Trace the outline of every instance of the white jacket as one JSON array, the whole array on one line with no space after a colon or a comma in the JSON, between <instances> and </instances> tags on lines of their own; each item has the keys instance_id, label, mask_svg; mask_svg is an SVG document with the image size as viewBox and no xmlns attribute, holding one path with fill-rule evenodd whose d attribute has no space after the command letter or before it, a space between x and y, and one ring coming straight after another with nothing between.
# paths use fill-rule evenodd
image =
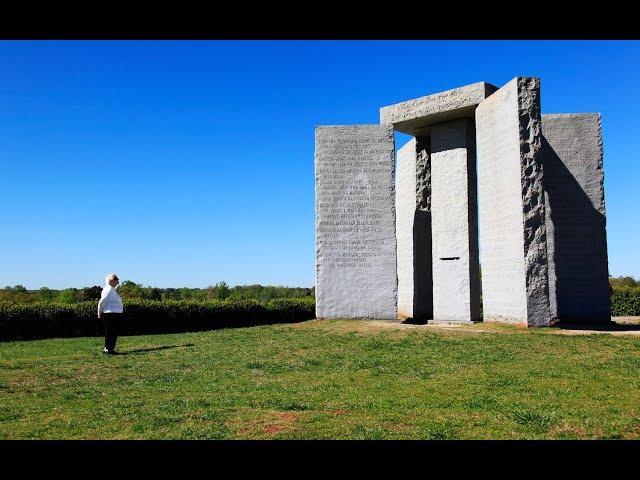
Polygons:
<instances>
[{"instance_id":1,"label":"white jacket","mask_svg":"<svg viewBox=\"0 0 640 480\"><path fill-rule=\"evenodd\" d=\"M121 298L117 292L115 288L107 284L103 289L101 294L101 298L98 303L98 313L104 312L105 313L123 313L123 303Z\"/></svg>"}]
</instances>

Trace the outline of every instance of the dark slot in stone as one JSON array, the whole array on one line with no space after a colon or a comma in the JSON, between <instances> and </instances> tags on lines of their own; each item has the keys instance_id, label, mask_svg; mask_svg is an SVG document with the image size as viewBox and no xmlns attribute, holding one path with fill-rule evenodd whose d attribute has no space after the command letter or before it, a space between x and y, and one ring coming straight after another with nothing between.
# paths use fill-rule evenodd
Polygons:
<instances>
[{"instance_id":1,"label":"dark slot in stone","mask_svg":"<svg viewBox=\"0 0 640 480\"><path fill-rule=\"evenodd\" d=\"M459 257L440 257L440 260L458 260L461 258Z\"/></svg>"}]
</instances>

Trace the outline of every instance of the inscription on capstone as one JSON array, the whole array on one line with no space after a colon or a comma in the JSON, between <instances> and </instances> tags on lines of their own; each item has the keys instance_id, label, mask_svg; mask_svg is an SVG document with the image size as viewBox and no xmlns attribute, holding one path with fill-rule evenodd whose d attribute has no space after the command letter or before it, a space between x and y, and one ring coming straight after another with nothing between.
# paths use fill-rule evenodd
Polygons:
<instances>
[{"instance_id":1,"label":"inscription on capstone","mask_svg":"<svg viewBox=\"0 0 640 480\"><path fill-rule=\"evenodd\" d=\"M389 125L355 125L351 126L320 126L315 130L316 227L316 317L321 318L396 318L397 294L394 184L394 156L393 127Z\"/></svg>"}]
</instances>

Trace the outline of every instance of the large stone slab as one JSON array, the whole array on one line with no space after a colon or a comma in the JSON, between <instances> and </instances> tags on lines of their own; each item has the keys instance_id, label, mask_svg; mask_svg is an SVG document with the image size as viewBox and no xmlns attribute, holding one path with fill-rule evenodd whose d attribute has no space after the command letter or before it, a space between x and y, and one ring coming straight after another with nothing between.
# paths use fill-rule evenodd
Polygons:
<instances>
[{"instance_id":1,"label":"large stone slab","mask_svg":"<svg viewBox=\"0 0 640 480\"><path fill-rule=\"evenodd\" d=\"M461 119L433 125L431 132L431 192L432 214L433 264L433 321L462 322L476 321L480 319L480 288L477 221L475 130L473 121L468 119Z\"/></svg>"},{"instance_id":2,"label":"large stone slab","mask_svg":"<svg viewBox=\"0 0 640 480\"><path fill-rule=\"evenodd\" d=\"M552 316L568 321L606 323L610 321L610 307L606 229L606 216L604 195L603 154L600 114L595 113L581 114L556 114L542 115L542 130L543 134L542 153L544 171L550 300Z\"/></svg>"},{"instance_id":3,"label":"large stone slab","mask_svg":"<svg viewBox=\"0 0 640 480\"><path fill-rule=\"evenodd\" d=\"M431 233L430 182L430 164L428 138L414 138L398 150L397 157L396 192L396 217L398 296L398 318L404 320L409 318L422 322L432 318L433 313L432 296Z\"/></svg>"},{"instance_id":4,"label":"large stone slab","mask_svg":"<svg viewBox=\"0 0 640 480\"><path fill-rule=\"evenodd\" d=\"M396 318L397 296L394 177L394 138L392 125L352 125L348 126L318 126L315 131L316 240L316 317L321 318Z\"/></svg>"},{"instance_id":5,"label":"large stone slab","mask_svg":"<svg viewBox=\"0 0 640 480\"><path fill-rule=\"evenodd\" d=\"M429 127L434 124L461 118L474 118L475 107L498 89L485 81L468 85L384 107L380 108L380 124L393 124L395 130L416 136L426 136L430 131Z\"/></svg>"},{"instance_id":6,"label":"large stone slab","mask_svg":"<svg viewBox=\"0 0 640 480\"><path fill-rule=\"evenodd\" d=\"M537 78L516 77L481 103L476 109L476 128L478 168L480 250L482 282L483 314L485 320L525 323L530 326L547 326L551 323L547 269L547 255L542 161L540 151L542 143L540 105L540 84Z\"/></svg>"}]
</instances>

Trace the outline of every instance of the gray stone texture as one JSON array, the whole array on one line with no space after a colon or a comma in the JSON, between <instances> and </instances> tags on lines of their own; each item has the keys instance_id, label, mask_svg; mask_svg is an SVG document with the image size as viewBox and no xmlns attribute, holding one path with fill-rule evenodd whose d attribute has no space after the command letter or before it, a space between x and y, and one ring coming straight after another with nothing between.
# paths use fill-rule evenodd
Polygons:
<instances>
[{"instance_id":1,"label":"gray stone texture","mask_svg":"<svg viewBox=\"0 0 640 480\"><path fill-rule=\"evenodd\" d=\"M418 321L425 321L431 318L433 313L432 300L431 235L430 186L430 162L427 139L423 138L414 138L398 150L397 157L396 192L396 219L398 294L398 318L403 320L410 319Z\"/></svg>"},{"instance_id":2,"label":"gray stone texture","mask_svg":"<svg viewBox=\"0 0 640 480\"><path fill-rule=\"evenodd\" d=\"M426 136L429 132L429 126L439 123L460 118L474 118L475 107L498 88L484 81L468 85L384 107L380 108L380 124L393 124L396 130L405 133L416 136Z\"/></svg>"},{"instance_id":3,"label":"gray stone texture","mask_svg":"<svg viewBox=\"0 0 640 480\"><path fill-rule=\"evenodd\" d=\"M552 316L569 321L597 323L606 323L610 321L610 308L606 230L606 217L604 196L603 155L600 115L596 113L581 114L560 114L542 115L542 156L543 160L549 276L550 303Z\"/></svg>"},{"instance_id":4,"label":"gray stone texture","mask_svg":"<svg viewBox=\"0 0 640 480\"><path fill-rule=\"evenodd\" d=\"M316 239L316 318L373 318L396 319L397 291L394 181L394 138L392 125L351 125L347 126L318 126L315 131Z\"/></svg>"},{"instance_id":5,"label":"gray stone texture","mask_svg":"<svg viewBox=\"0 0 640 480\"><path fill-rule=\"evenodd\" d=\"M462 322L476 321L480 319L479 299L480 295L477 225L475 142L475 131L473 121L468 119L461 119L433 125L431 132L431 180L433 267L433 321Z\"/></svg>"},{"instance_id":6,"label":"gray stone texture","mask_svg":"<svg viewBox=\"0 0 640 480\"><path fill-rule=\"evenodd\" d=\"M547 254L542 161L541 156L542 136L540 106L540 84L538 78L516 77L481 103L476 109L476 131L478 160L479 220L482 278L483 315L485 320L525 323L529 326L547 326L551 324L547 267Z\"/></svg>"}]
</instances>

